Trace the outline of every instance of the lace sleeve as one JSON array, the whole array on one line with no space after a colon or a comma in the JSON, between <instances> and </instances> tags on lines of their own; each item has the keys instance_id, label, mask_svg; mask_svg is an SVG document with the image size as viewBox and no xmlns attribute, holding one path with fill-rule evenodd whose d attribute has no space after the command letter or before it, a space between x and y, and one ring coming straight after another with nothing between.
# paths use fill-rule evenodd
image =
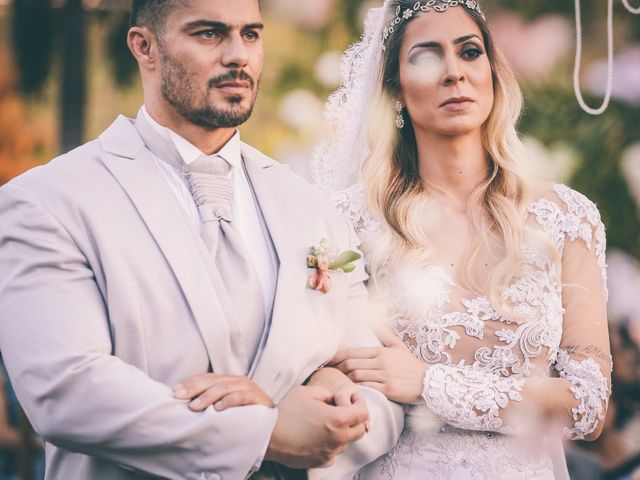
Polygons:
<instances>
[{"instance_id":1,"label":"lace sleeve","mask_svg":"<svg viewBox=\"0 0 640 480\"><path fill-rule=\"evenodd\" d=\"M564 312L559 350L551 355L551 371L548 377L507 376L478 370L466 365L433 365L428 368L424 380L423 397L428 407L446 422L458 428L512 433L523 432L546 424L550 428L560 420L562 436L571 439L595 439L602 428L610 396L611 366L606 311L605 232L597 208L586 197L564 186L555 186L556 199L536 203L536 218L553 239L561 253L562 305Z\"/></svg>"},{"instance_id":2,"label":"lace sleeve","mask_svg":"<svg viewBox=\"0 0 640 480\"><path fill-rule=\"evenodd\" d=\"M606 244L605 229L598 210L594 204L583 195L563 185L556 185L554 189L560 200L562 209L561 222L555 227L563 241L562 250L562 301L565 310L561 346L554 365L559 377L567 382L572 399L570 411L571 421L564 431L565 436L572 439L589 439L601 429L608 404L612 366L609 343L606 309L607 294L605 252Z\"/></svg>"}]
</instances>

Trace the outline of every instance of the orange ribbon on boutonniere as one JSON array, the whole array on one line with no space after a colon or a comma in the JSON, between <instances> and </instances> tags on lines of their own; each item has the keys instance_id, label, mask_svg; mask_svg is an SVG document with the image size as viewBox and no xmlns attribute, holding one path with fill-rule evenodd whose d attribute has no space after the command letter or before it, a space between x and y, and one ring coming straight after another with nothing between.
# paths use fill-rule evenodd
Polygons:
<instances>
[{"instance_id":1,"label":"orange ribbon on boutonniere","mask_svg":"<svg viewBox=\"0 0 640 480\"><path fill-rule=\"evenodd\" d=\"M336 247L332 246L323 238L318 246L311 247L307 260L307 267L315 270L310 276L307 284L309 288L320 291L327 295L331 288L331 282L330 271L349 273L354 271L357 266L353 263L361 258L360 254L354 251L349 250L339 253Z\"/></svg>"}]
</instances>

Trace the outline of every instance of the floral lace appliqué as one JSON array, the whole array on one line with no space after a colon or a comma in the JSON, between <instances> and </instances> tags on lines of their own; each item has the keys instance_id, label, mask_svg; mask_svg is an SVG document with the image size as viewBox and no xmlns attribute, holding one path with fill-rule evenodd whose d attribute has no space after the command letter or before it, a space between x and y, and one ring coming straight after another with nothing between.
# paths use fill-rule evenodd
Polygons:
<instances>
[{"instance_id":1,"label":"floral lace appliqu\u00e9","mask_svg":"<svg viewBox=\"0 0 640 480\"><path fill-rule=\"evenodd\" d=\"M461 429L500 431L507 433L509 429L504 427L500 415L500 410L506 408L510 401L522 401L521 390L524 384L524 379L518 376L513 376L506 378L491 375L471 369L462 367L442 365L433 365L428 368L424 381L423 397L427 405L449 424Z\"/></svg>"},{"instance_id":2,"label":"floral lace appliqu\u00e9","mask_svg":"<svg viewBox=\"0 0 640 480\"><path fill-rule=\"evenodd\" d=\"M599 422L604 420L604 413L608 404L610 390L606 379L598 363L590 357L580 362L572 359L567 351L559 350L555 369L559 372L560 377L568 381L572 384L571 390L574 396L580 403L572 409L573 418L575 423L573 428L565 428L563 434L568 438L576 440L582 440L596 429Z\"/></svg>"}]
</instances>

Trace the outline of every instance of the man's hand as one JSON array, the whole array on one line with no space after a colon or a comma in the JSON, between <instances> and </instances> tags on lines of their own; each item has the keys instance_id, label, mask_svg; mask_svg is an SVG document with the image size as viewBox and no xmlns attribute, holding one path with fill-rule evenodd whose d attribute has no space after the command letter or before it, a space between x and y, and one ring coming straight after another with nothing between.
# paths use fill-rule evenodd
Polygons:
<instances>
[{"instance_id":1,"label":"man's hand","mask_svg":"<svg viewBox=\"0 0 640 480\"><path fill-rule=\"evenodd\" d=\"M306 384L310 386L319 386L328 389L333 395L333 403L337 406L349 406L355 403L360 397L355 383L339 370L331 367L325 367L314 372Z\"/></svg>"},{"instance_id":2,"label":"man's hand","mask_svg":"<svg viewBox=\"0 0 640 480\"><path fill-rule=\"evenodd\" d=\"M248 405L262 405L273 408L274 404L264 391L254 382L243 376L225 375L212 373L208 373L189 378L174 387L174 397L183 400L191 400L188 407L194 411L202 411L212 404L218 412L233 407Z\"/></svg>"},{"instance_id":3,"label":"man's hand","mask_svg":"<svg viewBox=\"0 0 640 480\"><path fill-rule=\"evenodd\" d=\"M336 456L344 451L350 443L362 438L366 431L365 425L369 417L365 402L358 396L347 406L337 406L333 393L326 388L318 386L305 386L293 388L278 405L279 415L268 448L265 459L286 465L293 468L309 468L327 466L331 464Z\"/></svg>"}]
</instances>

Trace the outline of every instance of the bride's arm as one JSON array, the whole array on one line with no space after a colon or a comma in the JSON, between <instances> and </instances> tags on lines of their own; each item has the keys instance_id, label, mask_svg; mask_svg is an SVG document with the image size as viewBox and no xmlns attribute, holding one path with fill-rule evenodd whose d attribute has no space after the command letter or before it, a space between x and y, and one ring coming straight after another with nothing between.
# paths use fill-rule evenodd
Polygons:
<instances>
[{"instance_id":1,"label":"bride's arm","mask_svg":"<svg viewBox=\"0 0 640 480\"><path fill-rule=\"evenodd\" d=\"M578 236L565 238L562 262L563 306L565 310L560 348L553 365L557 378L512 376L507 378L448 366L434 365L427 370L424 385L424 398L428 406L448 423L463 428L483 430L520 431L541 424L549 426L551 421L561 425L564 436L573 439L595 439L601 432L610 392L611 366L606 311L606 291L604 269L604 231L600 222L594 227L582 221L576 230Z\"/></svg>"},{"instance_id":2,"label":"bride's arm","mask_svg":"<svg viewBox=\"0 0 640 480\"><path fill-rule=\"evenodd\" d=\"M606 291L604 269L604 230L595 207L590 203L563 216L562 301L565 310L561 343L553 366L556 377L529 377L514 375L507 377L456 366L423 364L415 359L401 343L388 341L383 349L362 349L343 352L336 359L338 366L354 380L380 390L390 398L405 403L425 402L432 411L445 422L459 428L507 433L550 428L559 424L565 437L576 439L595 439L601 431L609 397L611 367L606 312Z\"/></svg>"}]
</instances>

